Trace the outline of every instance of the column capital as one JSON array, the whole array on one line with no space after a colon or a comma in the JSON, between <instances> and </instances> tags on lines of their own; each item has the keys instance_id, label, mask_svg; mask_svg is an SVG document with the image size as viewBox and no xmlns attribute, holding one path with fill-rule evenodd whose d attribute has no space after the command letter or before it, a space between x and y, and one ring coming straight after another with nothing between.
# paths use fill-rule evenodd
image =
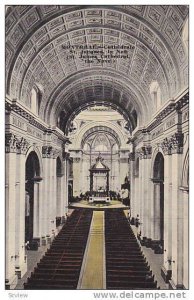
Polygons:
<instances>
[{"instance_id":1,"label":"column capital","mask_svg":"<svg viewBox=\"0 0 194 300\"><path fill-rule=\"evenodd\" d=\"M45 158L53 158L54 150L52 146L47 146L49 145L45 146L42 146L42 157Z\"/></svg>"},{"instance_id":2,"label":"column capital","mask_svg":"<svg viewBox=\"0 0 194 300\"><path fill-rule=\"evenodd\" d=\"M152 152L152 148L149 144L148 146L144 146L139 149L138 149L136 153L139 158L142 159L150 159L151 157Z\"/></svg>"},{"instance_id":3,"label":"column capital","mask_svg":"<svg viewBox=\"0 0 194 300\"><path fill-rule=\"evenodd\" d=\"M178 154L182 154L183 152L183 142L184 134L182 133L176 133L172 135L170 139L171 146L171 150L172 154L176 153Z\"/></svg>"},{"instance_id":4,"label":"column capital","mask_svg":"<svg viewBox=\"0 0 194 300\"><path fill-rule=\"evenodd\" d=\"M171 146L168 139L166 137L161 144L161 147L164 153L164 155L171 155Z\"/></svg>"},{"instance_id":5,"label":"column capital","mask_svg":"<svg viewBox=\"0 0 194 300\"><path fill-rule=\"evenodd\" d=\"M169 137L165 138L161 144L162 149L165 155L176 154L182 154L183 152L183 144L184 134L182 133L175 133Z\"/></svg>"},{"instance_id":6,"label":"column capital","mask_svg":"<svg viewBox=\"0 0 194 300\"><path fill-rule=\"evenodd\" d=\"M20 154L26 154L27 151L29 147L29 143L26 139L22 137L22 138L18 140L17 147L17 153Z\"/></svg>"},{"instance_id":7,"label":"column capital","mask_svg":"<svg viewBox=\"0 0 194 300\"><path fill-rule=\"evenodd\" d=\"M11 153L26 154L27 150L29 146L29 142L25 139L26 138L20 137L12 133L6 133L5 136L5 149L6 153Z\"/></svg>"},{"instance_id":8,"label":"column capital","mask_svg":"<svg viewBox=\"0 0 194 300\"><path fill-rule=\"evenodd\" d=\"M17 141L18 143L17 136L15 134L11 133L6 133L5 136L5 152L8 153L16 153L17 151Z\"/></svg>"}]
</instances>

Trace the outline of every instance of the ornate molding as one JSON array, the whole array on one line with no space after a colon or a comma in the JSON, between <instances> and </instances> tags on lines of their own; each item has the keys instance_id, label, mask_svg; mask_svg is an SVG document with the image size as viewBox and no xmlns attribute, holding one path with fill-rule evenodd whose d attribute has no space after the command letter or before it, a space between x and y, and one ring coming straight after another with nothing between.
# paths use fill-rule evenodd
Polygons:
<instances>
[{"instance_id":1,"label":"ornate molding","mask_svg":"<svg viewBox=\"0 0 194 300\"><path fill-rule=\"evenodd\" d=\"M167 138L165 138L161 144L162 149L165 155L178 154L182 154L183 152L183 146L184 134L182 133L176 133L171 136Z\"/></svg>"}]
</instances>

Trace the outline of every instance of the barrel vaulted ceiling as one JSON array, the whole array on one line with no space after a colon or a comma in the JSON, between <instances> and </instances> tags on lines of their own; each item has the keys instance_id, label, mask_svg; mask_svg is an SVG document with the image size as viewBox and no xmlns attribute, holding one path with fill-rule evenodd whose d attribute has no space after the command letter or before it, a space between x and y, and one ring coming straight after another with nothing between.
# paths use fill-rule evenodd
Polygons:
<instances>
[{"instance_id":1,"label":"barrel vaulted ceiling","mask_svg":"<svg viewBox=\"0 0 194 300\"><path fill-rule=\"evenodd\" d=\"M8 9L6 17L6 88L8 94L29 106L30 100L30 93L34 85L38 83L42 88L43 93L40 109L40 116L47 122L54 123L62 110L67 117L71 115L78 107L96 101L110 102L122 109L129 115L135 108L142 123L146 121L149 112L154 110L149 91L150 82L157 80L160 86L164 101L173 96L188 84L188 61L182 38L182 32L185 22L188 17L188 6L163 6L143 6L139 5L121 6L76 6L44 5L42 6L12 6ZM83 45L92 46L98 44L104 47L112 45L124 45L129 46L128 59L118 58L113 62L101 61L89 63L80 58L78 52L73 58L69 58L70 52L67 46Z\"/></svg>"}]
</instances>

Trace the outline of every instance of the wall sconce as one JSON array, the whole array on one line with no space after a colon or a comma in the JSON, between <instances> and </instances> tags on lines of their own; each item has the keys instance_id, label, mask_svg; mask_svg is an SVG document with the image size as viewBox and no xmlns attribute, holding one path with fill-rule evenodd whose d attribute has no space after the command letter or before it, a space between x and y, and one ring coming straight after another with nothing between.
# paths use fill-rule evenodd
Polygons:
<instances>
[{"instance_id":1,"label":"wall sconce","mask_svg":"<svg viewBox=\"0 0 194 300\"><path fill-rule=\"evenodd\" d=\"M171 264L176 262L170 258L168 259L167 259L166 263L168 263L169 265L173 265Z\"/></svg>"},{"instance_id":2,"label":"wall sconce","mask_svg":"<svg viewBox=\"0 0 194 300\"><path fill-rule=\"evenodd\" d=\"M14 258L15 260L21 256L18 255L14 255L16 256L11 256L11 260L12 259Z\"/></svg>"}]
</instances>

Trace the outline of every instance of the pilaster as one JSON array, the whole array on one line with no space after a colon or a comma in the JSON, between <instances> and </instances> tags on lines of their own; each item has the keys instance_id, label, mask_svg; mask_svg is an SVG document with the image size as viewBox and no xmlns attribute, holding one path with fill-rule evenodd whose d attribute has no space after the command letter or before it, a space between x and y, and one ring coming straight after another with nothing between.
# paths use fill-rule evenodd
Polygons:
<instances>
[{"instance_id":1,"label":"pilaster","mask_svg":"<svg viewBox=\"0 0 194 300\"><path fill-rule=\"evenodd\" d=\"M11 133L6 134L5 141L5 147L6 155L5 153L6 163L5 181L6 189L6 242L5 240L6 248L6 260L5 281L6 289L14 289L17 283L17 277L15 273L16 248L15 245L15 235L16 229L15 224L16 202L16 163L17 139L15 135Z\"/></svg>"}]
</instances>

